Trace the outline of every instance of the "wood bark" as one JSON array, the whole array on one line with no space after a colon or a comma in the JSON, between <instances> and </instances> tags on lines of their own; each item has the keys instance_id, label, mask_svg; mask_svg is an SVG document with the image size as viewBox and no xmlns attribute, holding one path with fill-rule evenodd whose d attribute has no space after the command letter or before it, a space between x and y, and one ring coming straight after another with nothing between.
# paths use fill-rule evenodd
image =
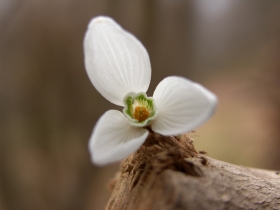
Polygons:
<instances>
[{"instance_id":1,"label":"wood bark","mask_svg":"<svg viewBox=\"0 0 280 210\"><path fill-rule=\"evenodd\" d=\"M171 136L167 137L151 132L146 141L137 151L126 159L121 164L120 169L115 178L110 184L112 191L111 197L108 202L106 209L109 210L181 210L186 209L197 210L212 209L216 210L223 209L280 209L280 176L278 171L270 171L243 167L216 160L207 156L204 152L197 152L192 143L193 141L190 134L188 134L178 137Z\"/></svg>"}]
</instances>

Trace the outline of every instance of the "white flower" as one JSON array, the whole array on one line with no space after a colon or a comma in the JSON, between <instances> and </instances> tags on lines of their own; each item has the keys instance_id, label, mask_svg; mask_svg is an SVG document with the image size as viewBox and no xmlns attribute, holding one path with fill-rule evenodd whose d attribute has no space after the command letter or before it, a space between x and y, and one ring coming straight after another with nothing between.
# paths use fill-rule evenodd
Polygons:
<instances>
[{"instance_id":1,"label":"white flower","mask_svg":"<svg viewBox=\"0 0 280 210\"><path fill-rule=\"evenodd\" d=\"M154 92L153 97L147 97L146 92L150 83L151 73L151 68L148 53L141 43L131 34L123 29L112 19L108 17L99 17L91 19L84 40L85 66L89 77L94 86L102 96L112 103L124 107L123 112L115 110L110 110L103 114L96 124L90 139L89 148L93 162L98 165L102 165L121 160L136 150L143 144L149 133L145 126L149 125L153 131L165 135L176 135L188 132L196 128L207 120L212 114L216 106L217 101L215 96L210 92L200 85L184 78L176 76L167 77L159 83Z\"/></svg>"}]
</instances>

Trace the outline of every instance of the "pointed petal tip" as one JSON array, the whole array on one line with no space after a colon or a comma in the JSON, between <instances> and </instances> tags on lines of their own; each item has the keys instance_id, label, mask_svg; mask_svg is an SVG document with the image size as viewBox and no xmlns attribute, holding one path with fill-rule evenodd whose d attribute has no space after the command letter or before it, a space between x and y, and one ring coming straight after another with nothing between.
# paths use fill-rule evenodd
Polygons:
<instances>
[{"instance_id":1,"label":"pointed petal tip","mask_svg":"<svg viewBox=\"0 0 280 210\"><path fill-rule=\"evenodd\" d=\"M99 16L92 18L92 19L90 23L91 24L96 23L100 23L108 21L112 21L112 18L108 16Z\"/></svg>"},{"instance_id":2,"label":"pointed petal tip","mask_svg":"<svg viewBox=\"0 0 280 210\"><path fill-rule=\"evenodd\" d=\"M198 90L200 90L208 101L209 102L208 105L208 112L209 114L207 115L209 119L212 115L213 115L216 109L218 103L218 99L216 95L207 89L203 86L197 83L193 82L192 82L194 86L196 86Z\"/></svg>"},{"instance_id":3,"label":"pointed petal tip","mask_svg":"<svg viewBox=\"0 0 280 210\"><path fill-rule=\"evenodd\" d=\"M111 17L107 16L96 16L98 17L93 17L90 21L88 25L88 28L90 28L96 25L101 24L113 24L118 27L120 27Z\"/></svg>"}]
</instances>

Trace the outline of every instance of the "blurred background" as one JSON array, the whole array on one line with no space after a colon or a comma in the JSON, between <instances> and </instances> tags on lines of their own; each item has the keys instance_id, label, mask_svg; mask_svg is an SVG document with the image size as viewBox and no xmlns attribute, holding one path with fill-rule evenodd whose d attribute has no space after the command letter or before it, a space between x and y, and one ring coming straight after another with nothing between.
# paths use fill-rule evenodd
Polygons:
<instances>
[{"instance_id":1,"label":"blurred background","mask_svg":"<svg viewBox=\"0 0 280 210\"><path fill-rule=\"evenodd\" d=\"M202 84L218 96L219 104L215 114L208 122L195 131L195 145L198 150L205 150L212 157L235 164L280 171L280 1L240 0L88 0L0 0L0 210L81 210L104 209L110 194L106 186L118 169L118 164L102 167L97 167L91 164L87 146L91 132L98 118L107 110L117 108L99 95L90 82L84 69L83 56L83 37L90 19L98 15L107 15L112 17L141 41L149 52L152 68L152 81L147 95L152 95L157 84L165 77L171 75L181 75Z\"/></svg>"}]
</instances>

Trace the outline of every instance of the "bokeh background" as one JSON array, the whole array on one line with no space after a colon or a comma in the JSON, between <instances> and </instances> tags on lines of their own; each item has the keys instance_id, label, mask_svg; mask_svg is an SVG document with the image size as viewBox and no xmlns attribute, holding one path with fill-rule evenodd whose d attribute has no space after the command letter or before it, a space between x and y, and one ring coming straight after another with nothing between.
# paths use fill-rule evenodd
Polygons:
<instances>
[{"instance_id":1,"label":"bokeh background","mask_svg":"<svg viewBox=\"0 0 280 210\"><path fill-rule=\"evenodd\" d=\"M152 81L148 92L151 96L157 84L165 77L171 75L181 75L202 84L218 96L219 104L215 115L204 125L197 129L194 138L197 149L207 151L210 156L228 162L245 166L276 170L280 169L280 1L276 0L265 1L257 0L104 0L0 0L0 210L84 210L103 209L110 194L106 186L117 170L118 164L102 167L97 167L91 164L87 146L92 129L98 119L106 110L117 108L99 95L90 82L84 69L82 44L87 25L91 18L98 15L107 15L112 17L126 29L140 39L149 52L152 66Z\"/></svg>"}]
</instances>

